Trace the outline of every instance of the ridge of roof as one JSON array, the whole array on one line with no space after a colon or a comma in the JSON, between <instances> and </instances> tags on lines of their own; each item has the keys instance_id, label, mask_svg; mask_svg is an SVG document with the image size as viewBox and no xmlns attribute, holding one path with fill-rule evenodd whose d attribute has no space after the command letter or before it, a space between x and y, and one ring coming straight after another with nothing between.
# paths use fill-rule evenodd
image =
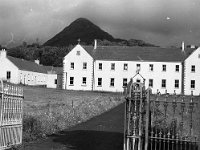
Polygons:
<instances>
[{"instance_id":1,"label":"ridge of roof","mask_svg":"<svg viewBox=\"0 0 200 150\"><path fill-rule=\"evenodd\" d=\"M96 50L95 48L95 51L93 46L83 46L83 47L94 59L99 60L106 60L125 61L147 61L166 62L181 62L185 60L195 49L185 49L184 53L180 48L172 48L152 47L142 47L136 46L132 47L124 46L98 46Z\"/></svg>"}]
</instances>

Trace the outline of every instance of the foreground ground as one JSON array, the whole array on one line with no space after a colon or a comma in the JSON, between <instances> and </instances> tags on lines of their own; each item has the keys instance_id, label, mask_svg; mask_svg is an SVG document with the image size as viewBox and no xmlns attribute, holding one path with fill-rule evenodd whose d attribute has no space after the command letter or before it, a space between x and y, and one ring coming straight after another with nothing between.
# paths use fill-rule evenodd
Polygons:
<instances>
[{"instance_id":1,"label":"foreground ground","mask_svg":"<svg viewBox=\"0 0 200 150\"><path fill-rule=\"evenodd\" d=\"M124 108L124 104L122 104L108 112L104 113L101 115L93 118L86 122L76 125L76 126L53 135L44 140L26 145L21 149L32 150L58 150L62 149L69 150L122 150L123 148L123 130Z\"/></svg>"},{"instance_id":2,"label":"foreground ground","mask_svg":"<svg viewBox=\"0 0 200 150\"><path fill-rule=\"evenodd\" d=\"M41 127L46 130L47 126L50 132L52 128L59 128L60 132L56 132L56 134L52 134L45 139L36 142L32 142L28 144L24 144L20 149L27 150L93 150L119 150L123 149L123 136L124 108L124 103L120 104L119 95L117 97L115 93L82 92L80 91L66 91L49 89L35 88L25 88L25 112L32 112L34 120L36 117L36 126L38 123L37 121L39 117L39 125L42 120L42 126L37 126L32 129L37 129ZM200 109L195 109L195 116L192 117L197 123L193 125L199 128L193 132L195 133L200 131L200 125L199 127L200 119ZM73 103L73 111L66 111L71 109L72 101ZM50 116L50 120L47 119L47 123L44 123L46 119ZM36 130L36 134L37 133L44 130ZM50 123L55 125L48 127ZM73 124L68 124L71 120ZM78 118L78 120L73 120L74 118ZM82 121L89 119L88 121L84 122ZM167 113L172 116L171 112ZM198 98L197 102L199 103L199 96ZM116 107L108 111L112 107ZM74 125L76 126L71 127L69 126ZM48 112L51 110L52 108L52 112ZM102 114L102 112L106 112ZM70 120L69 118L72 116ZM75 124L80 123L77 125Z\"/></svg>"}]
</instances>

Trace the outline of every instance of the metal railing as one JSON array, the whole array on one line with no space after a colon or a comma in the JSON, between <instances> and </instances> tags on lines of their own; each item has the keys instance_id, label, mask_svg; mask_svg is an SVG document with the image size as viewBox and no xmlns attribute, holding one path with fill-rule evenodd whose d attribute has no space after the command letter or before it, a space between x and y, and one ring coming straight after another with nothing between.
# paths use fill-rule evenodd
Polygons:
<instances>
[{"instance_id":1,"label":"metal railing","mask_svg":"<svg viewBox=\"0 0 200 150\"><path fill-rule=\"evenodd\" d=\"M23 90L22 88L15 85L12 85L8 83L4 83L1 79L0 82L0 150L9 148L15 145L23 143L22 142L22 128L23 100L24 99L23 94Z\"/></svg>"},{"instance_id":2,"label":"metal railing","mask_svg":"<svg viewBox=\"0 0 200 150\"><path fill-rule=\"evenodd\" d=\"M124 124L124 150L198 150L197 141L197 133L195 133L194 124L193 126L194 120L195 109L197 104L194 100L193 93L190 94L192 95L187 97L183 96L177 96L174 91L174 94L169 96L166 90L166 94L162 95L151 95L151 89L145 89L144 84L140 83L132 83L126 91L125 115Z\"/></svg>"}]
</instances>

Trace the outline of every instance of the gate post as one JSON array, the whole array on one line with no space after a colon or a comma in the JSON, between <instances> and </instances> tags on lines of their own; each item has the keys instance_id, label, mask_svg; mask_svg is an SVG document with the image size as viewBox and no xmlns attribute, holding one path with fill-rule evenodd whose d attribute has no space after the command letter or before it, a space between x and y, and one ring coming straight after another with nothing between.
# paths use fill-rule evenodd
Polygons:
<instances>
[{"instance_id":1,"label":"gate post","mask_svg":"<svg viewBox=\"0 0 200 150\"><path fill-rule=\"evenodd\" d=\"M139 83L137 82L135 83L131 82L128 87L128 92L126 98L125 109L124 128L124 150L144 150L146 141L145 136L145 128L146 130L145 123L144 123L146 119L147 118L149 118L149 116L146 117L146 118L144 117L146 112L146 103L145 103L147 92L143 83ZM146 124L150 125L149 124L149 121L147 120ZM148 129L147 131L147 139L148 137ZM148 114L145 115L150 115L149 114L149 110L148 109ZM145 147L148 147L148 142L147 140L147 146Z\"/></svg>"},{"instance_id":2,"label":"gate post","mask_svg":"<svg viewBox=\"0 0 200 150\"><path fill-rule=\"evenodd\" d=\"M146 117L145 132L145 150L148 150L149 138L149 126L150 116L151 118L150 113L150 89L147 89L146 104Z\"/></svg>"}]
</instances>

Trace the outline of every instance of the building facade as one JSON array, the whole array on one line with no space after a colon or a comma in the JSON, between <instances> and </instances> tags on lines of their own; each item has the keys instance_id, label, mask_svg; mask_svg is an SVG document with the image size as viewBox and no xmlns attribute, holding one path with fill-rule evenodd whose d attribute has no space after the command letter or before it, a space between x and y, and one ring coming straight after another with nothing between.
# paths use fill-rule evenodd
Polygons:
<instances>
[{"instance_id":1,"label":"building facade","mask_svg":"<svg viewBox=\"0 0 200 150\"><path fill-rule=\"evenodd\" d=\"M30 85L33 86L42 86L46 87L57 88L59 82L59 86L60 88L62 84L61 81L62 81L60 77L59 78L57 78L59 73L60 76L62 74L62 68L53 68L50 66L44 66L40 65L38 61L34 62L29 61L13 57L9 56L7 56L7 53L5 49L4 49L0 51L0 67L1 65L0 72L0 79L16 84ZM55 79L60 81L56 81L55 83ZM52 83L52 82L55 84L54 86ZM58 75L57 72L58 72L59 72Z\"/></svg>"},{"instance_id":2,"label":"building facade","mask_svg":"<svg viewBox=\"0 0 200 150\"><path fill-rule=\"evenodd\" d=\"M124 88L131 79L135 80L137 82L143 82L145 78L145 86L151 88L153 93L157 93L158 92L162 94L166 92L172 94L175 92L178 94L184 93L185 94L191 94L191 90L195 95L199 95L200 91L200 86L196 85L200 82L200 69L197 67L200 62L200 58L199 49L186 49L170 48L148 47L133 47L105 46L100 47L82 46L78 44L67 54L63 60L63 89L78 90L110 91L113 92L122 92ZM135 75L139 73L136 77Z\"/></svg>"}]
</instances>

